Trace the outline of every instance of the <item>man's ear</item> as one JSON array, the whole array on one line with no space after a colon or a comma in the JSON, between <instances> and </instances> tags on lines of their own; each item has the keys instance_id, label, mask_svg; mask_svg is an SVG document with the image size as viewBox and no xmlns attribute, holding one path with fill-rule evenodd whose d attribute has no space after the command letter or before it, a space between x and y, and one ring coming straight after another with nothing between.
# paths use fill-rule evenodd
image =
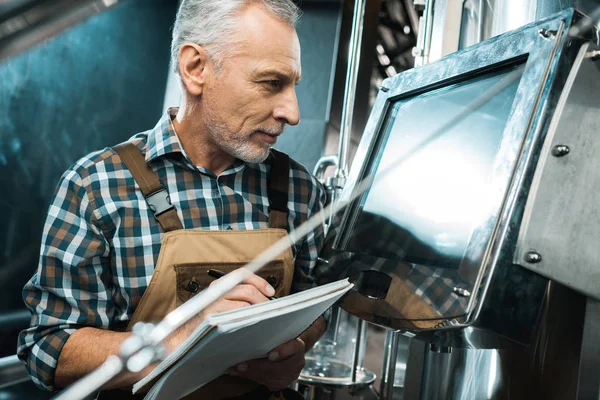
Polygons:
<instances>
[{"instance_id":1,"label":"man's ear","mask_svg":"<svg viewBox=\"0 0 600 400\"><path fill-rule=\"evenodd\" d=\"M202 46L191 43L184 43L179 50L179 70L180 76L185 87L191 96L198 96L202 94L207 77L209 72L207 67L211 67L211 61L207 53Z\"/></svg>"}]
</instances>

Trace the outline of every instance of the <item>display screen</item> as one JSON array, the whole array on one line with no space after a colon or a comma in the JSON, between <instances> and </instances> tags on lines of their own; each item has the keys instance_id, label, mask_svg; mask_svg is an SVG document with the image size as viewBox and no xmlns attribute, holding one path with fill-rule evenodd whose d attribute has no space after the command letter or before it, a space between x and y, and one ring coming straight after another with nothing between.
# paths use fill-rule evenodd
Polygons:
<instances>
[{"instance_id":1,"label":"display screen","mask_svg":"<svg viewBox=\"0 0 600 400\"><path fill-rule=\"evenodd\" d=\"M522 64L394 102L388 113L386 127L376 145L366 175L375 175L374 183L360 200L358 210L342 246L346 251L440 268L458 268L477 227L498 211L507 182L498 185L493 178L505 129L524 68ZM482 99L486 100L474 104L474 99Z\"/></svg>"}]
</instances>

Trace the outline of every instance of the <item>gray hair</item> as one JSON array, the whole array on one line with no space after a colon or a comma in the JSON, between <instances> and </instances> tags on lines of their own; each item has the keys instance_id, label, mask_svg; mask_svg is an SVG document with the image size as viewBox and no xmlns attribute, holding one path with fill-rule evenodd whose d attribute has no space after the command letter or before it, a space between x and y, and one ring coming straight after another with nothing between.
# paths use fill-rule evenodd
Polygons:
<instances>
[{"instance_id":1,"label":"gray hair","mask_svg":"<svg viewBox=\"0 0 600 400\"><path fill-rule=\"evenodd\" d=\"M177 15L173 29L173 34L171 46L171 64L175 73L179 75L179 62L178 57L179 51L183 44L191 42L203 46L218 69L222 60L235 45L235 43L230 34L236 27L236 18L245 6L253 3L262 4L271 15L295 27L300 15L300 10L292 0L182 0Z\"/></svg>"}]
</instances>

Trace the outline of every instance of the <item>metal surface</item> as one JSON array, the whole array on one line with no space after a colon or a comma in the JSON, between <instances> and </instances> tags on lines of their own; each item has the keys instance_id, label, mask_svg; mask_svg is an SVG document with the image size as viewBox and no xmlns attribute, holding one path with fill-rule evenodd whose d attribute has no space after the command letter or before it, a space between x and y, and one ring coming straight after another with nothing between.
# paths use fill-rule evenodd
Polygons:
<instances>
[{"instance_id":1,"label":"metal surface","mask_svg":"<svg viewBox=\"0 0 600 400\"><path fill-rule=\"evenodd\" d=\"M588 298L587 300L581 352L578 383L577 400L600 400L600 304L598 301Z\"/></svg>"},{"instance_id":2,"label":"metal surface","mask_svg":"<svg viewBox=\"0 0 600 400\"><path fill-rule=\"evenodd\" d=\"M490 281L493 276L501 254L509 250L515 241L514 227L520 220L519 204L527 190L527 178L534 162L531 157L536 148L540 128L543 124L541 104L548 104L546 100L554 81L561 79L556 67L569 39L563 35L565 27L573 23L573 11L569 10L556 16L469 48L435 63L411 70L385 81L384 85L391 90L379 94L356 155L354 164L343 197L347 198L351 195L353 186L368 173L378 137L387 129L385 122L391 108L391 102L412 96L418 93L451 84L471 73L475 74L496 65L528 57L513 104L513 109L505 128L492 179L496 184L497 193L506 193L501 206L493 212L477 230L476 237L489 237L489 242L470 242L466 253L471 260L482 259L481 264L467 274L469 288L457 283L452 287L460 287L472 293L460 314L439 314L439 319L425 319L411 312L416 308L409 306L415 298L408 297L397 301L405 307L384 313L383 303L364 298L354 291L345 300L342 307L371 322L396 329L422 330L427 329L442 329L470 325L476 320L484 304ZM530 319L535 318L535 305L541 296L526 290L520 298L524 305L529 300L532 314L521 314L519 318ZM347 212L338 228L341 233L334 244L334 248L344 241L345 229L356 209L357 201ZM346 276L351 271L343 263L329 268L332 275ZM544 39L537 33L541 28L558 32L555 40ZM503 274L505 278L512 279L510 274ZM506 297L511 293L499 293ZM441 326L440 319L445 321Z\"/></svg>"},{"instance_id":3,"label":"metal surface","mask_svg":"<svg viewBox=\"0 0 600 400\"><path fill-rule=\"evenodd\" d=\"M376 380L376 375L372 372L361 367L357 369L354 378L351 365L334 360L330 361L328 366L327 375L321 373L317 374L311 372L316 370L321 371L322 369L317 359L313 357L306 357L306 365L298 380L303 384L330 389L339 388L349 388L358 389L372 384Z\"/></svg>"},{"instance_id":4,"label":"metal surface","mask_svg":"<svg viewBox=\"0 0 600 400\"><path fill-rule=\"evenodd\" d=\"M351 370L352 382L358 382L359 380L358 375L363 369L364 354L366 346L366 335L367 325L365 321L361 319L357 319L357 324L355 342Z\"/></svg>"},{"instance_id":5,"label":"metal surface","mask_svg":"<svg viewBox=\"0 0 600 400\"><path fill-rule=\"evenodd\" d=\"M80 22L89 17L105 10L117 4L120 0L53 0L51 1L39 1L35 2L27 1L20 2L18 6L3 11L7 13L0 16L0 60L13 56L43 41L51 38L60 32Z\"/></svg>"},{"instance_id":6,"label":"metal surface","mask_svg":"<svg viewBox=\"0 0 600 400\"><path fill-rule=\"evenodd\" d=\"M339 164L339 160L337 155L327 155L329 156L324 156L319 159L313 170L313 174L315 177L323 182L323 177L326 169L331 166L335 166L337 168Z\"/></svg>"},{"instance_id":7,"label":"metal surface","mask_svg":"<svg viewBox=\"0 0 600 400\"><path fill-rule=\"evenodd\" d=\"M599 0L458 0L436 0L433 27L431 31L430 49L427 51L430 63L444 56L459 50L541 19L568 8L573 7L584 13L589 13L600 5Z\"/></svg>"},{"instance_id":8,"label":"metal surface","mask_svg":"<svg viewBox=\"0 0 600 400\"><path fill-rule=\"evenodd\" d=\"M413 55L415 58L415 66L425 65L429 59L429 55L431 44L431 34L433 27L434 5L434 0L424 0L420 3L415 2L415 6L419 5L424 7L423 10L423 15L419 18L417 39L417 43L413 50Z\"/></svg>"},{"instance_id":9,"label":"metal surface","mask_svg":"<svg viewBox=\"0 0 600 400\"><path fill-rule=\"evenodd\" d=\"M348 173L348 168L349 148L350 142L357 83L360 63L360 57L365 11L366 0L355 0L354 13L352 24L352 32L350 38L350 50L348 56L348 61L344 94L344 103L342 111L342 117L339 144L339 164L336 172L335 177L339 179L345 179Z\"/></svg>"},{"instance_id":10,"label":"metal surface","mask_svg":"<svg viewBox=\"0 0 600 400\"><path fill-rule=\"evenodd\" d=\"M487 400L510 399L509 392L507 388L510 377L508 375L508 366L510 362L507 351L492 349L479 349L457 348L452 347L450 352L439 353L430 350L426 352L424 376L422 386L422 394L420 399L425 400L451 399L458 400Z\"/></svg>"},{"instance_id":11,"label":"metal surface","mask_svg":"<svg viewBox=\"0 0 600 400\"><path fill-rule=\"evenodd\" d=\"M438 60L442 57L458 50L461 36L461 23L463 8L463 0L435 0L433 7L433 14L432 25L429 31L429 38L423 39L428 48L423 51L427 56L423 61L421 65Z\"/></svg>"},{"instance_id":12,"label":"metal surface","mask_svg":"<svg viewBox=\"0 0 600 400\"><path fill-rule=\"evenodd\" d=\"M6 387L30 380L29 374L28 374L24 364L20 361L16 355L7 357L0 358L0 388Z\"/></svg>"},{"instance_id":13,"label":"metal surface","mask_svg":"<svg viewBox=\"0 0 600 400\"><path fill-rule=\"evenodd\" d=\"M373 383L376 377L374 373L362 367L366 350L366 323L334 306L329 325L327 330L311 350L306 354L306 364L298 379L299 384L322 388L331 391L337 388L344 388L354 391Z\"/></svg>"},{"instance_id":14,"label":"metal surface","mask_svg":"<svg viewBox=\"0 0 600 400\"><path fill-rule=\"evenodd\" d=\"M600 184L600 161L597 155L600 150L600 137L596 134L600 129L600 105L597 94L600 90L600 64L584 57L590 46L586 44L580 51L559 102L544 145L528 198L514 261L533 271L600 300L600 270L598 266L600 251L597 240L600 236L600 216L596 210L600 201L600 194L597 189ZM543 255L543 259L537 262L520 262L522 255L533 250ZM567 146L571 150L567 157L554 157L553 151L559 146Z\"/></svg>"}]
</instances>

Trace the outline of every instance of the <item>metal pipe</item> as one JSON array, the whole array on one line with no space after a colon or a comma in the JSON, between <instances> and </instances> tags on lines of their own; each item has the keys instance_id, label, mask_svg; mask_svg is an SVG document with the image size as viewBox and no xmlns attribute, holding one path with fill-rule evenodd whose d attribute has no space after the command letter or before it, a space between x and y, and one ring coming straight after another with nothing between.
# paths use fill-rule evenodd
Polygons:
<instances>
[{"instance_id":1,"label":"metal pipe","mask_svg":"<svg viewBox=\"0 0 600 400\"><path fill-rule=\"evenodd\" d=\"M389 330L386 334L384 349L384 357L382 371L382 376L380 390L380 400L389 400L393 399L393 393L395 374L397 353L400 335L400 331L395 331Z\"/></svg>"},{"instance_id":2,"label":"metal pipe","mask_svg":"<svg viewBox=\"0 0 600 400\"><path fill-rule=\"evenodd\" d=\"M15 330L20 330L24 329L28 327L31 319L31 312L26 309L22 310L14 311L0 314L0 325L4 331Z\"/></svg>"},{"instance_id":3,"label":"metal pipe","mask_svg":"<svg viewBox=\"0 0 600 400\"><path fill-rule=\"evenodd\" d=\"M342 113L342 120L340 132L339 149L339 164L335 174L335 178L345 180L348 175L348 169L349 147L351 136L351 130L355 100L360 57L366 0L355 0L349 51L344 96L344 103Z\"/></svg>"},{"instance_id":4,"label":"metal pipe","mask_svg":"<svg viewBox=\"0 0 600 400\"><path fill-rule=\"evenodd\" d=\"M28 374L24 364L18 360L17 354L16 355L0 358L0 388L14 385L23 382L28 381L30 378Z\"/></svg>"},{"instance_id":5,"label":"metal pipe","mask_svg":"<svg viewBox=\"0 0 600 400\"><path fill-rule=\"evenodd\" d=\"M360 368L362 370L362 356L364 356L362 349L364 342L364 338L366 331L366 322L358 317L357 324L357 329L355 346L353 355L352 374L352 382L357 382L357 374Z\"/></svg>"},{"instance_id":6,"label":"metal pipe","mask_svg":"<svg viewBox=\"0 0 600 400\"><path fill-rule=\"evenodd\" d=\"M337 168L339 163L337 155L327 155L329 156L324 156L319 159L313 170L313 175L318 179L323 182L323 179L325 171L329 166L334 166Z\"/></svg>"},{"instance_id":7,"label":"metal pipe","mask_svg":"<svg viewBox=\"0 0 600 400\"><path fill-rule=\"evenodd\" d=\"M426 0L425 4L424 17L424 28L423 35L424 33L423 46L423 64L429 63L429 58L431 49L431 45L433 30L433 11L434 5L432 0Z\"/></svg>"},{"instance_id":8,"label":"metal pipe","mask_svg":"<svg viewBox=\"0 0 600 400\"><path fill-rule=\"evenodd\" d=\"M478 9L478 13L477 38L477 43L479 43L484 40L485 34L484 30L485 28L484 24L485 22L485 0L479 0Z\"/></svg>"}]
</instances>

